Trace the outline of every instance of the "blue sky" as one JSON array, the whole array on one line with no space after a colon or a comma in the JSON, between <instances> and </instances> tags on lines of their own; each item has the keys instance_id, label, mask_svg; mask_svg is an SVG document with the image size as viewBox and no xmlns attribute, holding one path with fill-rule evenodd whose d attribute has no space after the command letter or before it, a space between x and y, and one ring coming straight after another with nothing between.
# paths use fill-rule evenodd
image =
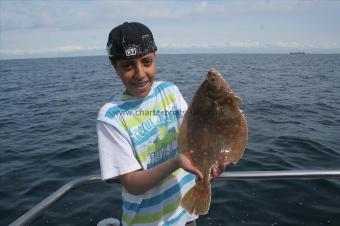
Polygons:
<instances>
[{"instance_id":1,"label":"blue sky","mask_svg":"<svg viewBox=\"0 0 340 226\"><path fill-rule=\"evenodd\" d=\"M279 1L226 1L150 1L115 1L104 0L90 1L64 0L57 1L49 0L41 1L37 0L15 1L0 0L1 35L0 40L0 59L19 58L72 56L97 55L106 55L105 46L109 30L125 21L138 21L147 25L153 32L160 53L285 53L293 51L304 51L310 53L340 53L340 1L295 1L291 0Z\"/></svg>"}]
</instances>

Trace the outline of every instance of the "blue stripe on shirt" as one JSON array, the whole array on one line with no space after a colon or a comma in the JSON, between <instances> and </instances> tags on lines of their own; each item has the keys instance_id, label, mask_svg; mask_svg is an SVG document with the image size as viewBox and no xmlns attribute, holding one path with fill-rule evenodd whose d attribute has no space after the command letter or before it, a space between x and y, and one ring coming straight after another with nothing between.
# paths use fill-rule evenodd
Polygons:
<instances>
[{"instance_id":1,"label":"blue stripe on shirt","mask_svg":"<svg viewBox=\"0 0 340 226\"><path fill-rule=\"evenodd\" d=\"M186 213L186 212L184 209L178 216L173 219L172 219L169 221L165 222L163 226L169 226L174 224L179 221L181 217L183 217Z\"/></svg>"},{"instance_id":2,"label":"blue stripe on shirt","mask_svg":"<svg viewBox=\"0 0 340 226\"><path fill-rule=\"evenodd\" d=\"M168 189L164 192L161 194L148 199L144 199L141 204L133 203L127 201L123 201L123 208L124 208L131 211L135 211L135 212L139 209L143 208L147 208L158 204L162 202L162 200L164 200L177 193L180 192L181 187L193 180L194 180L194 178L193 174L188 174L182 178L180 182Z\"/></svg>"}]
</instances>

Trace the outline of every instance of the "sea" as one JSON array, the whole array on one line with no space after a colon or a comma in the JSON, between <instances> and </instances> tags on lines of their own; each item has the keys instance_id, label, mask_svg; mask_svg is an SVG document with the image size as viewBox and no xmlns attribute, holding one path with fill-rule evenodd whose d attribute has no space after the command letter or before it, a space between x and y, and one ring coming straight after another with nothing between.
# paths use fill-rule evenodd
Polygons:
<instances>
[{"instance_id":1,"label":"sea","mask_svg":"<svg viewBox=\"0 0 340 226\"><path fill-rule=\"evenodd\" d=\"M1 60L0 69L0 225L8 225L66 183L84 176L100 175L96 130L96 118L99 108L114 94L123 93L123 86L106 56ZM340 170L340 54L158 54L157 59L158 71L157 80L170 81L177 85L188 104L210 68L215 68L221 72L234 91L242 100L241 107L248 121L249 129L249 139L245 154L236 166L228 167L225 171L336 170ZM230 180L213 182L211 207L208 214L200 217L196 225L257 226L303 226L340 225L340 179L285 179L283 180ZM121 184L98 183L84 186L68 193L30 225L44 226L49 225L96 225L100 220L111 217L120 218L122 213L121 206Z\"/></svg>"}]
</instances>

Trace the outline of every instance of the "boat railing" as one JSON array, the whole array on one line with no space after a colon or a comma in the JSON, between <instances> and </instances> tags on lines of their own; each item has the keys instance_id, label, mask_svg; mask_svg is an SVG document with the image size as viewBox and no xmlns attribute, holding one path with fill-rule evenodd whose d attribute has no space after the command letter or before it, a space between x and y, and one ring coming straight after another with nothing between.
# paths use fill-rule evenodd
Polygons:
<instances>
[{"instance_id":1,"label":"boat railing","mask_svg":"<svg viewBox=\"0 0 340 226\"><path fill-rule=\"evenodd\" d=\"M213 182L216 182L228 180L270 180L293 179L325 179L340 178L340 170L288 170L284 171L249 171L227 172L222 173L221 175L213 180ZM60 188L24 214L12 223L11 222L10 226L18 226L27 225L34 221L38 217L48 208L68 192L77 188L90 184L106 182L109 183L119 183L119 179L104 180L98 175L94 175L90 176L84 177L71 181Z\"/></svg>"}]
</instances>

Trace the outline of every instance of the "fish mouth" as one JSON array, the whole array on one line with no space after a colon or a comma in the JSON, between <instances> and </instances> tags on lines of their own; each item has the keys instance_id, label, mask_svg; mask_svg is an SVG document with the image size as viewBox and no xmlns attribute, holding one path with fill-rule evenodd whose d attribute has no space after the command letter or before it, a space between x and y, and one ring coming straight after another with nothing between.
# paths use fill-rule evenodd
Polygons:
<instances>
[{"instance_id":1,"label":"fish mouth","mask_svg":"<svg viewBox=\"0 0 340 226\"><path fill-rule=\"evenodd\" d=\"M214 68L213 68L208 72L207 77L206 79L213 82L218 79L223 79L224 81L224 79L221 73Z\"/></svg>"}]
</instances>

